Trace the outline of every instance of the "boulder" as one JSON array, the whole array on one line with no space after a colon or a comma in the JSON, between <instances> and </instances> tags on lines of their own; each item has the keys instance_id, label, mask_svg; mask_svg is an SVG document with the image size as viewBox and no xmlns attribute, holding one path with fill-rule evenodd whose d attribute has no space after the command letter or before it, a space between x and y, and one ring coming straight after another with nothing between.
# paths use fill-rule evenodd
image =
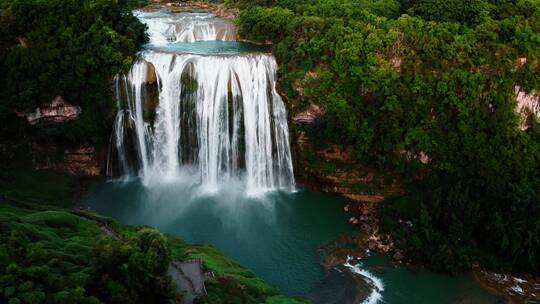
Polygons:
<instances>
[{"instance_id":1,"label":"boulder","mask_svg":"<svg viewBox=\"0 0 540 304\"><path fill-rule=\"evenodd\" d=\"M394 256L392 256L394 260L399 261L403 260L404 256L402 252L400 250L396 250L393 255Z\"/></svg>"},{"instance_id":2,"label":"boulder","mask_svg":"<svg viewBox=\"0 0 540 304\"><path fill-rule=\"evenodd\" d=\"M357 218L353 217L352 216L349 220L349 224L350 223L354 225L358 224L359 222Z\"/></svg>"}]
</instances>

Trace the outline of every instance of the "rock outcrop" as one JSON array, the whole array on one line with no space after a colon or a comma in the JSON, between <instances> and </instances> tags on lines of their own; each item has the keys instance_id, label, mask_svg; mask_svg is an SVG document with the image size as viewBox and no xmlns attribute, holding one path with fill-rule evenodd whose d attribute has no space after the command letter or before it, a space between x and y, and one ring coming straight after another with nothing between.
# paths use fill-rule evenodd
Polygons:
<instances>
[{"instance_id":1,"label":"rock outcrop","mask_svg":"<svg viewBox=\"0 0 540 304\"><path fill-rule=\"evenodd\" d=\"M352 147L344 147L334 144L320 150L314 149L305 131L297 132L295 141L293 142L296 156L296 162L295 169L300 183L314 190L319 191L339 194L356 202L366 202L377 203L383 201L386 197L395 196L401 194L403 190L399 180L395 178L389 178L390 174L386 175L364 164L355 161L351 159Z\"/></svg>"},{"instance_id":2,"label":"rock outcrop","mask_svg":"<svg viewBox=\"0 0 540 304\"><path fill-rule=\"evenodd\" d=\"M292 119L294 123L301 124L308 124L314 122L316 118L324 114L324 109L322 106L312 103L310 103L306 108L305 110L301 112L296 114Z\"/></svg>"},{"instance_id":3,"label":"rock outcrop","mask_svg":"<svg viewBox=\"0 0 540 304\"><path fill-rule=\"evenodd\" d=\"M28 113L19 113L19 116L25 116L28 122L32 125L42 122L62 123L69 120L73 120L78 118L82 111L80 107L69 104L62 96L56 96L50 103L46 103L35 109L35 111Z\"/></svg>"},{"instance_id":4,"label":"rock outcrop","mask_svg":"<svg viewBox=\"0 0 540 304\"><path fill-rule=\"evenodd\" d=\"M505 299L505 303L538 303L540 300L540 277L535 277L529 274L522 274L516 277L516 274L499 272L494 272L484 269L477 265L474 265L472 270L474 279L483 287L494 294L502 297Z\"/></svg>"},{"instance_id":5,"label":"rock outcrop","mask_svg":"<svg viewBox=\"0 0 540 304\"><path fill-rule=\"evenodd\" d=\"M515 86L514 89L515 91L517 104L516 105L516 111L521 117L520 127L523 131L529 128L529 121L527 120L530 114L535 116L540 119L540 93L532 94L528 94L519 86Z\"/></svg>"},{"instance_id":6,"label":"rock outcrop","mask_svg":"<svg viewBox=\"0 0 540 304\"><path fill-rule=\"evenodd\" d=\"M81 146L69 149L62 149L53 145L39 144L34 144L32 147L32 151L34 167L37 170L49 169L65 173L73 176L84 177L97 177L101 175L102 168L100 159L102 159L94 146Z\"/></svg>"}]
</instances>

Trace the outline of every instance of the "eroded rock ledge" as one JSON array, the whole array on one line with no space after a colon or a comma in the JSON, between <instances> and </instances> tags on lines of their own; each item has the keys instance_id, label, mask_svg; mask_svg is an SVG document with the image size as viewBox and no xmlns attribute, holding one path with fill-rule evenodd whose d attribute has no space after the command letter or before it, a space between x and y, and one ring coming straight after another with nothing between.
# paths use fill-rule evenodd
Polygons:
<instances>
[{"instance_id":1,"label":"eroded rock ledge","mask_svg":"<svg viewBox=\"0 0 540 304\"><path fill-rule=\"evenodd\" d=\"M43 104L37 108L33 112L25 113L17 113L19 117L23 116L26 118L29 124L34 125L41 122L61 123L69 120L73 120L78 118L82 111L80 107L72 105L65 100L62 96L56 96L51 102Z\"/></svg>"},{"instance_id":2,"label":"eroded rock ledge","mask_svg":"<svg viewBox=\"0 0 540 304\"><path fill-rule=\"evenodd\" d=\"M72 176L85 177L96 177L100 176L102 171L101 160L102 159L95 147L86 145L79 146L79 147L63 149L53 145L33 144L32 149L34 155L33 159L34 167L37 170L49 169L65 173Z\"/></svg>"}]
</instances>

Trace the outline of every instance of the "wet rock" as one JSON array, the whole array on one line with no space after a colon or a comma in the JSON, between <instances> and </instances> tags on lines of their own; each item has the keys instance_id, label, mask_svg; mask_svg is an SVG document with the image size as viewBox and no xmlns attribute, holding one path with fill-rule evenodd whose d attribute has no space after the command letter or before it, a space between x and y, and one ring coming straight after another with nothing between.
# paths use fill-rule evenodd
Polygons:
<instances>
[{"instance_id":1,"label":"wet rock","mask_svg":"<svg viewBox=\"0 0 540 304\"><path fill-rule=\"evenodd\" d=\"M378 247L378 243L374 240L369 240L368 246L369 250L373 251L377 249Z\"/></svg>"},{"instance_id":2,"label":"wet rock","mask_svg":"<svg viewBox=\"0 0 540 304\"><path fill-rule=\"evenodd\" d=\"M359 222L357 218L353 217L352 216L349 220L349 224L350 223L354 225L358 224Z\"/></svg>"},{"instance_id":3,"label":"wet rock","mask_svg":"<svg viewBox=\"0 0 540 304\"><path fill-rule=\"evenodd\" d=\"M344 205L344 210L345 212L349 212L350 205L348 203L345 207Z\"/></svg>"},{"instance_id":4,"label":"wet rock","mask_svg":"<svg viewBox=\"0 0 540 304\"><path fill-rule=\"evenodd\" d=\"M330 269L324 279L318 283L312 291L308 294L307 298L311 303L338 304L344 304L363 303L371 293L371 287L363 278L356 275L350 271L343 265L338 265Z\"/></svg>"},{"instance_id":5,"label":"wet rock","mask_svg":"<svg viewBox=\"0 0 540 304\"><path fill-rule=\"evenodd\" d=\"M480 268L477 264L473 266L473 276L480 285L494 294L502 297L509 303L538 303L538 293L540 290L540 278L525 274L501 273L494 272Z\"/></svg>"},{"instance_id":6,"label":"wet rock","mask_svg":"<svg viewBox=\"0 0 540 304\"><path fill-rule=\"evenodd\" d=\"M365 223L363 223L360 227L361 231L366 234L371 234L372 230L371 226Z\"/></svg>"},{"instance_id":7,"label":"wet rock","mask_svg":"<svg viewBox=\"0 0 540 304\"><path fill-rule=\"evenodd\" d=\"M394 260L399 261L403 260L404 256L402 252L400 250L396 250L393 255L394 256L392 256Z\"/></svg>"},{"instance_id":8,"label":"wet rock","mask_svg":"<svg viewBox=\"0 0 540 304\"><path fill-rule=\"evenodd\" d=\"M146 76L147 83L152 84L156 82L157 80L155 68L153 64L151 63L147 63L147 78Z\"/></svg>"}]
</instances>

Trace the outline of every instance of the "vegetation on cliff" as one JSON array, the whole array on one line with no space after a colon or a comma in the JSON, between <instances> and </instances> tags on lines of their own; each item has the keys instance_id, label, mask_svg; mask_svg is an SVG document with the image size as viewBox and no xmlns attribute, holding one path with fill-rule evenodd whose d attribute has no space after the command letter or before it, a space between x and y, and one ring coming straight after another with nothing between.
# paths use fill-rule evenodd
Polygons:
<instances>
[{"instance_id":1,"label":"vegetation on cliff","mask_svg":"<svg viewBox=\"0 0 540 304\"><path fill-rule=\"evenodd\" d=\"M289 1L238 0L242 12L238 21L240 32L245 38L272 42L279 63L283 89L291 101L319 103L326 108L326 114L313 124L311 134L319 141L354 147L354 158L380 167L397 169L414 181L411 192L419 193L400 200L390 201L386 221L391 222L400 218L413 221L415 255L439 268L450 270L466 268L479 259L488 265L536 272L540 270L540 129L534 115L529 115L526 130L521 130L516 112L516 85L528 93L540 88L539 68L540 52L540 3L535 0L413 0L354 1L350 0ZM297 83L302 87L301 96L296 87ZM397 212L409 208L416 212Z\"/></svg>"},{"instance_id":2,"label":"vegetation on cliff","mask_svg":"<svg viewBox=\"0 0 540 304\"><path fill-rule=\"evenodd\" d=\"M55 96L63 96L69 103L81 106L82 113L79 119L60 124L49 133L61 140L69 140L77 143L99 141L105 138L114 105L111 87L111 80L113 75L130 67L136 52L146 40L145 27L130 13L127 1L92 0L8 0L0 2L0 82L0 119L5 122L12 121L16 111L23 112L33 111L39 105L52 101ZM4 124L5 131L21 127Z\"/></svg>"}]
</instances>

